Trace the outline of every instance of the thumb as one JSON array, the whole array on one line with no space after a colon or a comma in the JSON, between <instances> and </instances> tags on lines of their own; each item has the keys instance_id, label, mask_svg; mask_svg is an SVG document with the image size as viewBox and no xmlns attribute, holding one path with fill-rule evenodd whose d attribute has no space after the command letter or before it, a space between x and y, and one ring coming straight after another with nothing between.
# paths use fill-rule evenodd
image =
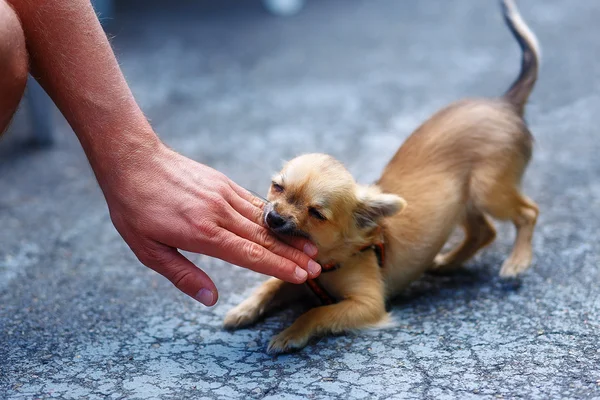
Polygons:
<instances>
[{"instance_id":1,"label":"thumb","mask_svg":"<svg viewBox=\"0 0 600 400\"><path fill-rule=\"evenodd\" d=\"M155 257L149 266L172 282L179 290L198 301L206 306L212 306L217 302L218 296L217 288L209 276L203 271L197 267L176 249L165 245L159 244L159 249L155 249L154 253Z\"/></svg>"}]
</instances>

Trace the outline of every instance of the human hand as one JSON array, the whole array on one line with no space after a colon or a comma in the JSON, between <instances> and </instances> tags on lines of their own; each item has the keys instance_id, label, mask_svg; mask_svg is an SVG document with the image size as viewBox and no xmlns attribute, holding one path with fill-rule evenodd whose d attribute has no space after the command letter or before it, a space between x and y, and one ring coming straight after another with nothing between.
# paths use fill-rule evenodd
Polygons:
<instances>
[{"instance_id":1,"label":"human hand","mask_svg":"<svg viewBox=\"0 0 600 400\"><path fill-rule=\"evenodd\" d=\"M157 151L147 152L130 159L125 167L108 177L98 176L108 204L112 221L120 234L143 264L166 277L181 291L208 306L215 305L219 293L210 277L181 254L178 249L208 255L268 275L293 283L303 283L306 279L318 276L322 268L313 260L317 252L316 246L303 238L294 238L287 244L275 237L262 224L262 212L263 202L233 182L220 172L182 156L160 144Z\"/></svg>"},{"instance_id":2,"label":"human hand","mask_svg":"<svg viewBox=\"0 0 600 400\"><path fill-rule=\"evenodd\" d=\"M303 239L296 239L287 244L276 239L262 226L261 203L222 174L212 169L181 156L162 145L135 101L89 0L62 0L52 2L53 6L41 7L34 1L8 1L18 16L27 41L27 50L34 74L65 116L81 143L106 198L113 223L136 255L143 263L171 280L180 290L209 306L217 301L217 290L210 278L179 253L178 249L205 254L294 283L301 283L307 279L305 270L311 271L310 277L318 276L321 268L307 256L316 256L316 248Z\"/></svg>"}]
</instances>

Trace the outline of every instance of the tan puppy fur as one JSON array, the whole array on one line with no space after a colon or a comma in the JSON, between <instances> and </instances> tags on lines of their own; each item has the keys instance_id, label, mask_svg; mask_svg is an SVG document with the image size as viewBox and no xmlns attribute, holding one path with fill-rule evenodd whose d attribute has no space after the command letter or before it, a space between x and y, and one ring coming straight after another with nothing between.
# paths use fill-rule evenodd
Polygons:
<instances>
[{"instance_id":1,"label":"tan puppy fur","mask_svg":"<svg viewBox=\"0 0 600 400\"><path fill-rule=\"evenodd\" d=\"M319 283L339 302L335 304L313 308L298 318L293 325L274 337L269 346L269 352L281 352L302 348L314 336L375 326L387 322L385 302L429 269L442 273L457 268L494 239L496 234L489 217L513 222L518 231L512 252L501 267L501 276L515 276L528 268L532 258L531 240L538 213L538 206L519 192L520 181L531 155L533 139L522 118L525 104L537 77L539 51L535 38L521 19L512 1L504 0L504 17L523 50L522 70L516 81L502 98L465 100L454 103L435 114L408 138L387 166L378 182L371 186L358 185L341 163L324 154L308 154L291 160L273 179L265 212L265 222L276 233L286 235L302 235L312 240L319 249L318 261L322 264L339 263L341 268L318 277ZM228 313L224 323L226 328L234 329L251 324L273 307L304 295L303 286L292 285L276 279L269 279L249 298ZM448 253L439 253L458 223L464 228L465 238L462 244ZM383 240L386 251L385 264L380 268L374 251L359 251L366 246Z\"/></svg>"}]
</instances>

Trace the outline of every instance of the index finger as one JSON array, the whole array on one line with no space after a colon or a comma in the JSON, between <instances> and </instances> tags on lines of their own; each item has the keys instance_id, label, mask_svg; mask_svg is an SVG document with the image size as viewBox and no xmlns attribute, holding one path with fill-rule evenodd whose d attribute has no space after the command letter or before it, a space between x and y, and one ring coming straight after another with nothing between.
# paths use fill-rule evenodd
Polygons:
<instances>
[{"instance_id":1,"label":"index finger","mask_svg":"<svg viewBox=\"0 0 600 400\"><path fill-rule=\"evenodd\" d=\"M231 188L233 189L236 194L256 207L260 209L264 209L265 204L269 202L266 198L251 190L243 188L231 180L229 183Z\"/></svg>"},{"instance_id":2,"label":"index finger","mask_svg":"<svg viewBox=\"0 0 600 400\"><path fill-rule=\"evenodd\" d=\"M251 221L264 227L263 210L267 200L252 194L251 192L232 182L230 187L241 197L231 199L230 202L231 206L240 214ZM312 258L316 257L318 250L314 244L305 238L297 237L283 237L279 235L274 235L281 241L303 252Z\"/></svg>"},{"instance_id":3,"label":"index finger","mask_svg":"<svg viewBox=\"0 0 600 400\"><path fill-rule=\"evenodd\" d=\"M266 275L273 276L285 281L298 284L306 281L308 274L305 270L289 259L273 253L259 244L245 238L240 237L226 229L221 228L219 239L219 245L212 248L205 253L207 255L219 258L225 261Z\"/></svg>"}]
</instances>

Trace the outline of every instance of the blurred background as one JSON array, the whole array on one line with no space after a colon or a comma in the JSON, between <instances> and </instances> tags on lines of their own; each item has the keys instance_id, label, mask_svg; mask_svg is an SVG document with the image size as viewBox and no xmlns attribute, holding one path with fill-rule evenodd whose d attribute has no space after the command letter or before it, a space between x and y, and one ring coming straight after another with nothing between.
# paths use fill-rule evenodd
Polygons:
<instances>
[{"instance_id":1,"label":"blurred background","mask_svg":"<svg viewBox=\"0 0 600 400\"><path fill-rule=\"evenodd\" d=\"M309 395L315 398L391 396L412 393L417 397L484 395L524 396L530 398L599 396L600 360L597 337L600 314L600 183L599 96L600 4L596 1L529 0L516 2L542 45L543 57L541 75L526 112L536 142L536 151L524 183L524 191L541 205L541 218L534 238L535 262L522 280L508 283L497 278L499 266L512 247L513 229L501 223L498 240L468 265L470 273L444 278L425 277L391 306L403 325L390 333L366 333L322 340L303 353L272 359L263 353L270 337L298 315L289 311L250 330L229 334L219 328L225 312L248 294L264 277L196 254L189 257L212 276L220 290L220 303L212 309L202 308L138 262L112 227L103 198L76 138L60 115L33 83L12 126L0 144L0 391L18 399L53 394L62 398L122 394L134 398L207 396L222 398ZM458 0L369 0L245 1L121 1L95 3L134 96L162 139L175 150L221 171L246 188L265 193L272 175L286 160L305 152L326 152L342 160L360 182L372 182L408 134L441 106L462 97L502 95L519 72L521 54L494 1Z\"/></svg>"}]
</instances>

